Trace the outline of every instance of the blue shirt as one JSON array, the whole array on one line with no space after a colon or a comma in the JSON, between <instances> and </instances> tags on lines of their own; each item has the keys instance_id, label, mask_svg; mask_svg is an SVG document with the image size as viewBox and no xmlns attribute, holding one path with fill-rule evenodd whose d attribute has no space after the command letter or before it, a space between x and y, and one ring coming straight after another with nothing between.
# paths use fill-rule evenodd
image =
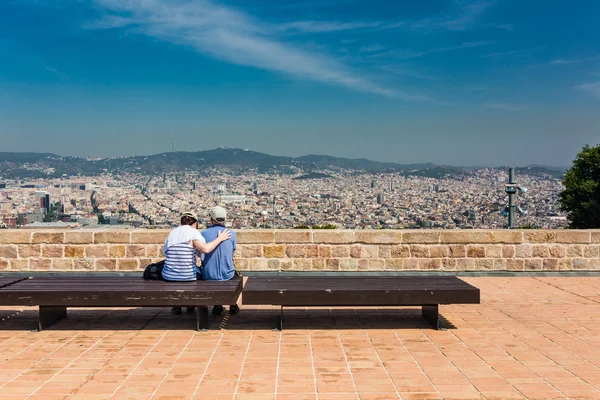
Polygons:
<instances>
[{"instance_id":1,"label":"blue shirt","mask_svg":"<svg viewBox=\"0 0 600 400\"><path fill-rule=\"evenodd\" d=\"M203 254L202 280L217 280L222 281L232 279L235 275L235 269L233 259L233 253L236 249L236 236L235 232L231 231L231 238L219 244L211 253ZM220 225L214 225L202 231L202 235L205 239L207 243L217 239L219 231L227 229Z\"/></svg>"}]
</instances>

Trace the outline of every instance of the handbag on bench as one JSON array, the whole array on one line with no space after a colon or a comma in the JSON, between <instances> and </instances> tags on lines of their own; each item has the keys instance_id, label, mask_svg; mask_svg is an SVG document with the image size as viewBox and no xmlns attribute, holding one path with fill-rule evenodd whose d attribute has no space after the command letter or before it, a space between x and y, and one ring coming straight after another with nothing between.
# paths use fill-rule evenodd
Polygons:
<instances>
[{"instance_id":1,"label":"handbag on bench","mask_svg":"<svg viewBox=\"0 0 600 400\"><path fill-rule=\"evenodd\" d=\"M164 280L162 276L162 272L165 262L164 260L163 260L156 263L151 264L146 267L143 273L143 279L146 280Z\"/></svg>"}]
</instances>

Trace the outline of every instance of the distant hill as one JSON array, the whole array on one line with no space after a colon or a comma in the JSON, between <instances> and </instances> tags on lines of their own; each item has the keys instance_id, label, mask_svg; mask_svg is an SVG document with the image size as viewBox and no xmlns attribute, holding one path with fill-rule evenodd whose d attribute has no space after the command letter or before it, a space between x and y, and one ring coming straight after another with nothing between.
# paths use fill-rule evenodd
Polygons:
<instances>
[{"instance_id":1,"label":"distant hill","mask_svg":"<svg viewBox=\"0 0 600 400\"><path fill-rule=\"evenodd\" d=\"M294 180L300 180L317 179L332 178L334 177L328 174L317 172L310 172L312 173L305 174L294 178Z\"/></svg>"},{"instance_id":2,"label":"distant hill","mask_svg":"<svg viewBox=\"0 0 600 400\"><path fill-rule=\"evenodd\" d=\"M311 175L323 171L345 170L357 173L371 173L402 172L407 175L439 178L445 176L466 173L473 170L468 168L436 165L431 163L413 164L404 164L357 159L342 158L324 155L310 155L299 157L274 156L258 152L240 149L220 148L195 152L171 152L152 155L96 159L77 157L65 157L49 153L14 153L0 152L0 175L5 178L58 176L97 175L104 173L141 172L152 173L193 171L203 173L213 168L232 173L251 170L258 172L271 172L283 174L306 174L304 179L311 179ZM558 168L536 166L517 169L519 174L562 176L564 170Z\"/></svg>"}]
</instances>

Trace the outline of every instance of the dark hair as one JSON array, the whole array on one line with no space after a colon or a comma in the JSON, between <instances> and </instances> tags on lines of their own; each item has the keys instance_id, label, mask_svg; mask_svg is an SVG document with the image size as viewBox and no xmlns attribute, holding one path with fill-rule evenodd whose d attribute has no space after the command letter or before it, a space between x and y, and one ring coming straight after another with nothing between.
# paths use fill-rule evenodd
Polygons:
<instances>
[{"instance_id":1,"label":"dark hair","mask_svg":"<svg viewBox=\"0 0 600 400\"><path fill-rule=\"evenodd\" d=\"M181 217L181 225L190 225L190 226L196 223L198 221L191 216L185 215Z\"/></svg>"}]
</instances>

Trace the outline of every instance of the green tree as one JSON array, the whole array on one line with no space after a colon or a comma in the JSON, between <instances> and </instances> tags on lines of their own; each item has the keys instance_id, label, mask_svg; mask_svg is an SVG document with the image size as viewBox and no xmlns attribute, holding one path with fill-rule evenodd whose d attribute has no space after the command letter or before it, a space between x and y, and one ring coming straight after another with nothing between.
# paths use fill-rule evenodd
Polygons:
<instances>
[{"instance_id":1,"label":"green tree","mask_svg":"<svg viewBox=\"0 0 600 400\"><path fill-rule=\"evenodd\" d=\"M566 173L563 180L565 188L560 194L559 200L561 209L567 212L570 223L570 227L576 229L589 229L600 228L600 144L592 147L586 145L573 161L573 165Z\"/></svg>"}]
</instances>

